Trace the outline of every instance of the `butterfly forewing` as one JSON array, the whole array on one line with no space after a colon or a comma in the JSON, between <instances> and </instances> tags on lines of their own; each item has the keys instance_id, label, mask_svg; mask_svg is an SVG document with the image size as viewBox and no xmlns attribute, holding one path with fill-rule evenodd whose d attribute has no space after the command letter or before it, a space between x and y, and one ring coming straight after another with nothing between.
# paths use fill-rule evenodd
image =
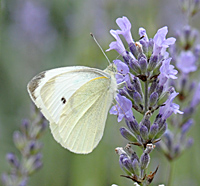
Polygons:
<instances>
[{"instance_id":1,"label":"butterfly forewing","mask_svg":"<svg viewBox=\"0 0 200 186\"><path fill-rule=\"evenodd\" d=\"M108 110L110 106L116 91L116 81L113 74L110 74L101 70L87 67L81 67L65 67L51 70L41 73L32 80L28 85L28 90L32 99L44 115L50 122L50 128L55 139L63 146L76 153L90 153L96 146L102 137L106 119Z\"/></svg>"}]
</instances>

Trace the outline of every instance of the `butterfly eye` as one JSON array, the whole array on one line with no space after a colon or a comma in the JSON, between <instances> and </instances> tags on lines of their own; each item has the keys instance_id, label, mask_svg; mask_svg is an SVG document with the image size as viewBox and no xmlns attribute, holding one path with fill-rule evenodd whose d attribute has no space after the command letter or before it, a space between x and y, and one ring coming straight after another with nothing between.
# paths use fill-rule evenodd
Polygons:
<instances>
[{"instance_id":1,"label":"butterfly eye","mask_svg":"<svg viewBox=\"0 0 200 186\"><path fill-rule=\"evenodd\" d=\"M66 99L63 97L62 96L61 100L64 105L66 103Z\"/></svg>"}]
</instances>

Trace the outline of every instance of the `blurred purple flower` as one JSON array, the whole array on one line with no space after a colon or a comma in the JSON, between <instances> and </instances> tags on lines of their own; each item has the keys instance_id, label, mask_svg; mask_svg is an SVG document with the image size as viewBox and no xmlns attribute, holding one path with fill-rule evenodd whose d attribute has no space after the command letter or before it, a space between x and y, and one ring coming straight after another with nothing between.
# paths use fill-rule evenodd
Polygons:
<instances>
[{"instance_id":1,"label":"blurred purple flower","mask_svg":"<svg viewBox=\"0 0 200 186\"><path fill-rule=\"evenodd\" d=\"M194 108L200 103L200 83L199 83L194 93L192 100L190 104L191 107Z\"/></svg>"},{"instance_id":2,"label":"blurred purple flower","mask_svg":"<svg viewBox=\"0 0 200 186\"><path fill-rule=\"evenodd\" d=\"M175 76L178 72L179 71L175 70L173 65L170 65L171 59L173 58L167 58L169 59L165 59L162 63L162 66L160 68L160 74L158 78L159 78L159 82L160 86L165 84L166 82L169 78L173 79L177 79L177 77Z\"/></svg>"},{"instance_id":3,"label":"blurred purple flower","mask_svg":"<svg viewBox=\"0 0 200 186\"><path fill-rule=\"evenodd\" d=\"M14 24L10 26L12 27L10 29L12 36L16 38L16 35L20 42L25 40L25 41L29 40L34 43L38 46L47 49L52 48L57 37L57 33L55 29L52 26L50 22L49 15L49 10L39 2L38 2L30 0L24 2L22 3L24 4L20 4L14 8L13 14Z\"/></svg>"},{"instance_id":4,"label":"blurred purple flower","mask_svg":"<svg viewBox=\"0 0 200 186\"><path fill-rule=\"evenodd\" d=\"M159 29L155 35L153 39L154 42L153 55L159 55L161 52L161 55L164 55L166 50L167 47L168 49L169 45L170 45L174 44L176 40L176 39L172 37L171 38L167 38L166 40L166 36L168 32L168 30L167 26L164 27Z\"/></svg>"},{"instance_id":5,"label":"blurred purple flower","mask_svg":"<svg viewBox=\"0 0 200 186\"><path fill-rule=\"evenodd\" d=\"M117 104L112 107L110 111L110 114L113 114L118 116L118 122L120 122L123 118L123 117L129 121L132 121L133 119L132 106L132 102L124 96L121 96L119 93L116 97Z\"/></svg>"},{"instance_id":6,"label":"blurred purple flower","mask_svg":"<svg viewBox=\"0 0 200 186\"><path fill-rule=\"evenodd\" d=\"M127 17L123 16L122 18L118 18L116 21L117 25L119 26L121 30L117 30L117 33L123 35L123 36L129 45L132 43L134 43L131 32L131 24Z\"/></svg>"},{"instance_id":7,"label":"blurred purple flower","mask_svg":"<svg viewBox=\"0 0 200 186\"><path fill-rule=\"evenodd\" d=\"M177 68L182 72L187 74L188 73L193 72L197 70L197 67L195 63L196 62L196 58L192 52L190 51L182 51L177 59Z\"/></svg>"},{"instance_id":8,"label":"blurred purple flower","mask_svg":"<svg viewBox=\"0 0 200 186\"><path fill-rule=\"evenodd\" d=\"M189 119L186 123L185 122L181 128L181 134L184 135L186 134L194 123L193 119Z\"/></svg>"},{"instance_id":9,"label":"blurred purple flower","mask_svg":"<svg viewBox=\"0 0 200 186\"><path fill-rule=\"evenodd\" d=\"M159 113L161 116L163 120L165 120L173 113L178 114L176 113L183 114L183 112L179 110L179 105L174 103L173 104L173 99L179 94L174 91L169 97L165 103L165 105L161 107Z\"/></svg>"}]
</instances>

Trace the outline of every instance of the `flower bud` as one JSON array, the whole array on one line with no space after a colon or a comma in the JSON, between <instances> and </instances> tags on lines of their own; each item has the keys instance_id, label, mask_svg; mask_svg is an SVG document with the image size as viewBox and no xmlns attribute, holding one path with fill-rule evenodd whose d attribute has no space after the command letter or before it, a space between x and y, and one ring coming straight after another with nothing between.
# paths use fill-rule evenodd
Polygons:
<instances>
[{"instance_id":1,"label":"flower bud","mask_svg":"<svg viewBox=\"0 0 200 186\"><path fill-rule=\"evenodd\" d=\"M22 132L26 135L28 135L29 130L30 126L30 121L28 119L24 119L22 122L21 127Z\"/></svg>"},{"instance_id":2,"label":"flower bud","mask_svg":"<svg viewBox=\"0 0 200 186\"><path fill-rule=\"evenodd\" d=\"M144 54L147 54L148 52L148 42L144 40L140 40L140 45L141 43Z\"/></svg>"},{"instance_id":3,"label":"flower bud","mask_svg":"<svg viewBox=\"0 0 200 186\"><path fill-rule=\"evenodd\" d=\"M158 123L157 124L161 121L162 115L160 114L158 114L155 119L154 122L154 123Z\"/></svg>"},{"instance_id":4,"label":"flower bud","mask_svg":"<svg viewBox=\"0 0 200 186\"><path fill-rule=\"evenodd\" d=\"M147 69L147 62L146 58L142 57L139 59L139 63L142 74L145 74Z\"/></svg>"},{"instance_id":5,"label":"flower bud","mask_svg":"<svg viewBox=\"0 0 200 186\"><path fill-rule=\"evenodd\" d=\"M158 83L157 84L157 80L154 80L151 84L149 91L149 95L150 95L154 92L156 88Z\"/></svg>"},{"instance_id":6,"label":"flower bud","mask_svg":"<svg viewBox=\"0 0 200 186\"><path fill-rule=\"evenodd\" d=\"M123 166L131 173L134 173L131 161L128 157L126 159L125 157L122 161Z\"/></svg>"},{"instance_id":7,"label":"flower bud","mask_svg":"<svg viewBox=\"0 0 200 186\"><path fill-rule=\"evenodd\" d=\"M141 124L140 131L140 136L141 136L143 140L147 140L148 138L148 130L146 126L142 125Z\"/></svg>"},{"instance_id":8,"label":"flower bud","mask_svg":"<svg viewBox=\"0 0 200 186\"><path fill-rule=\"evenodd\" d=\"M7 161L12 165L10 166L16 167L14 168L19 168L20 163L15 154L13 153L8 153L6 156Z\"/></svg>"},{"instance_id":9,"label":"flower bud","mask_svg":"<svg viewBox=\"0 0 200 186\"><path fill-rule=\"evenodd\" d=\"M138 156L137 155L135 151L131 156L131 157L132 162L135 158L138 162L140 161Z\"/></svg>"},{"instance_id":10,"label":"flower bud","mask_svg":"<svg viewBox=\"0 0 200 186\"><path fill-rule=\"evenodd\" d=\"M20 150L22 150L25 146L27 142L26 137L18 131L15 131L13 135L13 140L15 144L16 147Z\"/></svg>"},{"instance_id":11,"label":"flower bud","mask_svg":"<svg viewBox=\"0 0 200 186\"><path fill-rule=\"evenodd\" d=\"M42 164L41 160L42 156L39 152L37 155L31 156L25 161L24 166L26 170L29 175L33 173L40 168L41 168Z\"/></svg>"},{"instance_id":12,"label":"flower bud","mask_svg":"<svg viewBox=\"0 0 200 186\"><path fill-rule=\"evenodd\" d=\"M135 57L135 59L138 55L138 53L135 43L131 43L130 45L129 43L129 48L131 52Z\"/></svg>"},{"instance_id":13,"label":"flower bud","mask_svg":"<svg viewBox=\"0 0 200 186\"><path fill-rule=\"evenodd\" d=\"M158 56L156 55L152 55L150 58L148 66L148 70L149 72L153 70L154 70L155 66L156 67L158 60Z\"/></svg>"},{"instance_id":14,"label":"flower bud","mask_svg":"<svg viewBox=\"0 0 200 186\"><path fill-rule=\"evenodd\" d=\"M149 106L152 107L157 103L158 97L158 93L157 92L153 92L150 96L149 101Z\"/></svg>"},{"instance_id":15,"label":"flower bud","mask_svg":"<svg viewBox=\"0 0 200 186\"><path fill-rule=\"evenodd\" d=\"M24 153L29 154L33 154L31 155L36 154L39 152L39 149L40 151L43 145L38 141L30 141L28 145L27 144L26 152Z\"/></svg>"},{"instance_id":16,"label":"flower bud","mask_svg":"<svg viewBox=\"0 0 200 186\"><path fill-rule=\"evenodd\" d=\"M141 72L140 66L137 60L133 59L129 61L131 62L129 64L131 69L137 73L138 74L142 73Z\"/></svg>"},{"instance_id":17,"label":"flower bud","mask_svg":"<svg viewBox=\"0 0 200 186\"><path fill-rule=\"evenodd\" d=\"M149 135L149 139L151 140L152 138L153 140L156 135L158 131L158 124L155 123L151 125L153 126L150 127Z\"/></svg>"},{"instance_id":18,"label":"flower bud","mask_svg":"<svg viewBox=\"0 0 200 186\"><path fill-rule=\"evenodd\" d=\"M121 154L119 158L119 163L121 168L126 174L131 175L131 171L130 173L129 168L127 168L129 169L125 168L128 167L128 162L125 161L129 161L129 159L127 155L125 154ZM126 167L125 166L123 165L126 165Z\"/></svg>"},{"instance_id":19,"label":"flower bud","mask_svg":"<svg viewBox=\"0 0 200 186\"><path fill-rule=\"evenodd\" d=\"M129 141L134 142L136 142L137 141L135 136L133 135L135 134L133 134L127 129L123 127L121 129L120 127L120 132L123 137Z\"/></svg>"},{"instance_id":20,"label":"flower bud","mask_svg":"<svg viewBox=\"0 0 200 186\"><path fill-rule=\"evenodd\" d=\"M137 159L134 159L132 163L132 167L135 175L139 176L140 174L140 168L139 163Z\"/></svg>"},{"instance_id":21,"label":"flower bud","mask_svg":"<svg viewBox=\"0 0 200 186\"><path fill-rule=\"evenodd\" d=\"M158 92L158 96L160 96L162 93L164 88L161 84L161 86L157 86L156 89L157 94Z\"/></svg>"},{"instance_id":22,"label":"flower bud","mask_svg":"<svg viewBox=\"0 0 200 186\"><path fill-rule=\"evenodd\" d=\"M141 156L140 162L140 166L142 170L146 169L147 168L150 161L150 157L149 154L145 153L144 152Z\"/></svg>"},{"instance_id":23,"label":"flower bud","mask_svg":"<svg viewBox=\"0 0 200 186\"><path fill-rule=\"evenodd\" d=\"M142 122L140 123L143 125L147 127L148 131L149 131L151 124L150 120L148 119L143 118Z\"/></svg>"},{"instance_id":24,"label":"flower bud","mask_svg":"<svg viewBox=\"0 0 200 186\"><path fill-rule=\"evenodd\" d=\"M141 106L143 101L143 100L140 94L136 91L133 93L133 99L136 105Z\"/></svg>"},{"instance_id":25,"label":"flower bud","mask_svg":"<svg viewBox=\"0 0 200 186\"><path fill-rule=\"evenodd\" d=\"M132 83L136 91L139 92L142 97L143 97L142 94L143 96L142 88L141 84L138 78L136 76L135 78L134 76L133 81Z\"/></svg>"},{"instance_id":26,"label":"flower bud","mask_svg":"<svg viewBox=\"0 0 200 186\"><path fill-rule=\"evenodd\" d=\"M135 119L132 120L134 121L127 121L126 119L126 123L128 127L130 130L138 135L140 134L139 127L139 125Z\"/></svg>"},{"instance_id":27,"label":"flower bud","mask_svg":"<svg viewBox=\"0 0 200 186\"><path fill-rule=\"evenodd\" d=\"M152 54L153 50L154 42L152 38L149 39L148 47L148 51L147 58L149 59Z\"/></svg>"},{"instance_id":28,"label":"flower bud","mask_svg":"<svg viewBox=\"0 0 200 186\"><path fill-rule=\"evenodd\" d=\"M158 132L155 138L156 139L160 138L165 132L167 130L167 126L166 122L165 122L162 127Z\"/></svg>"}]
</instances>

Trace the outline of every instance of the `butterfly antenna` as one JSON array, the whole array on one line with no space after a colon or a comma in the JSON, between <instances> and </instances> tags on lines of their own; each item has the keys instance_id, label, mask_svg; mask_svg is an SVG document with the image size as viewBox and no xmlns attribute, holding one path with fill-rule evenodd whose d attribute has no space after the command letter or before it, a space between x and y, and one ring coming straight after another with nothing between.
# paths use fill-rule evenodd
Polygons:
<instances>
[{"instance_id":1,"label":"butterfly antenna","mask_svg":"<svg viewBox=\"0 0 200 186\"><path fill-rule=\"evenodd\" d=\"M90 33L90 34L100 49L107 60L110 65L111 63L104 51L96 39L92 33Z\"/></svg>"}]
</instances>

